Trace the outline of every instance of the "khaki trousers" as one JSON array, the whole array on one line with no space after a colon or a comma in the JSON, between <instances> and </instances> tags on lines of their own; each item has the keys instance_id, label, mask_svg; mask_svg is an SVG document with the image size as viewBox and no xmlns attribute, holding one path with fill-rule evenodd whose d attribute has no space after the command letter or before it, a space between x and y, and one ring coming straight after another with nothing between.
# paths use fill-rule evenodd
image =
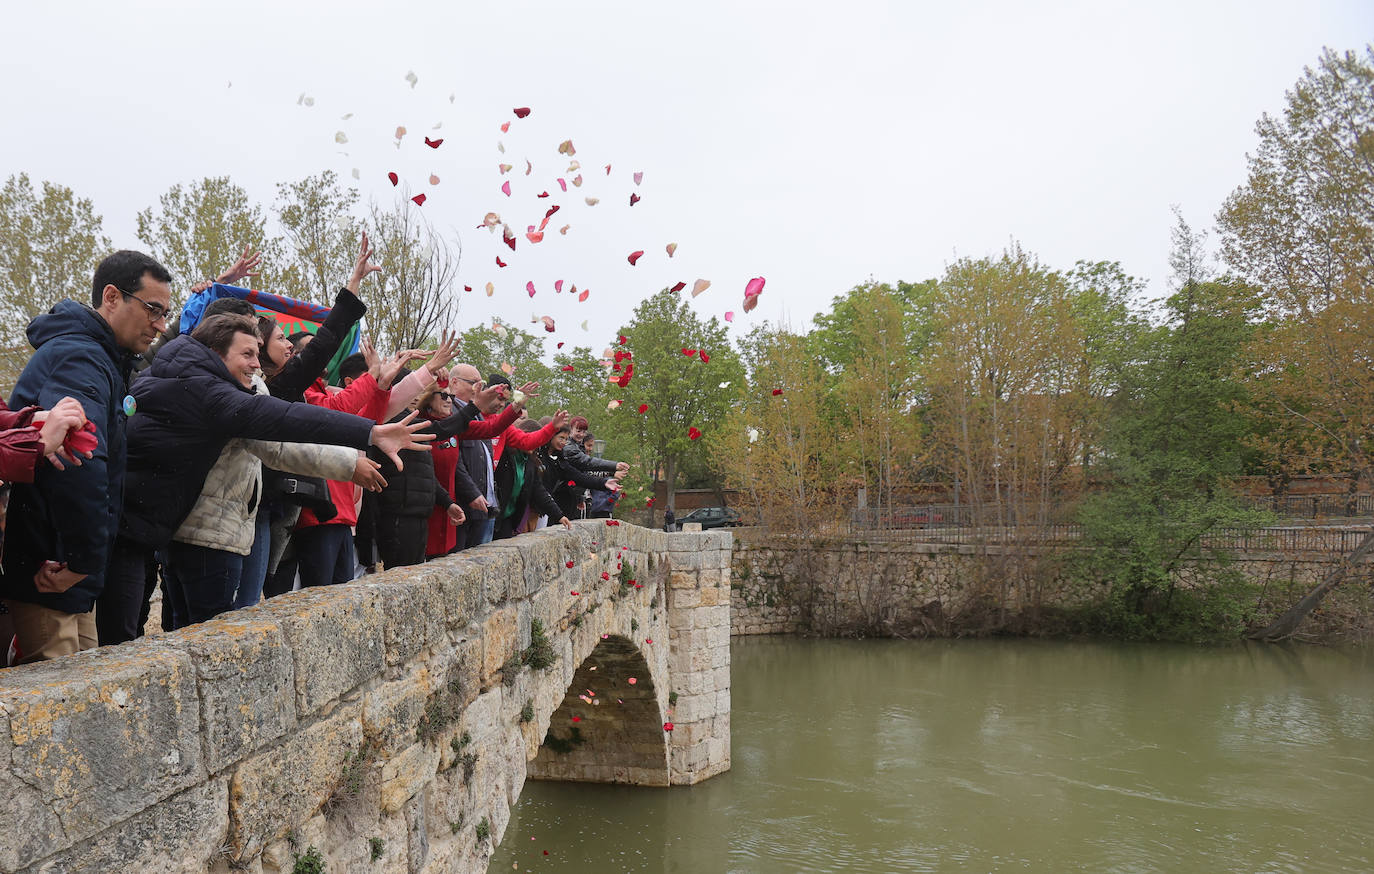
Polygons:
<instances>
[{"instance_id":1,"label":"khaki trousers","mask_svg":"<svg viewBox=\"0 0 1374 874\"><path fill-rule=\"evenodd\" d=\"M72 614L30 603L5 599L4 603L12 618L21 655L20 664L36 662L95 648L97 644L97 632L94 612Z\"/></svg>"}]
</instances>

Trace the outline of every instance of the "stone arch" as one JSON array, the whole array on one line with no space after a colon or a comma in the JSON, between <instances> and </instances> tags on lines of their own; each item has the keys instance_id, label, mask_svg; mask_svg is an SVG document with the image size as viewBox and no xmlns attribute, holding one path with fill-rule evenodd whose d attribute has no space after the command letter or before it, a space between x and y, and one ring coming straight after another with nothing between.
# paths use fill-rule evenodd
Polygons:
<instances>
[{"instance_id":1,"label":"stone arch","mask_svg":"<svg viewBox=\"0 0 1374 874\"><path fill-rule=\"evenodd\" d=\"M664 730L664 707L648 661L632 640L620 635L607 635L579 665L561 703L550 719L549 729L535 759L528 763L528 778L539 779L664 786L670 783L668 739Z\"/></svg>"}]
</instances>

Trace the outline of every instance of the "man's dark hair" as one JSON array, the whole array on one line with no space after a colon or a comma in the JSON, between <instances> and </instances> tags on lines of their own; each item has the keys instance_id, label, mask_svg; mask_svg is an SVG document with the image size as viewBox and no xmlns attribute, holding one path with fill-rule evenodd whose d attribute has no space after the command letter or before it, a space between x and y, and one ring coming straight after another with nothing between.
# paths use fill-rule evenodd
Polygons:
<instances>
[{"instance_id":1,"label":"man's dark hair","mask_svg":"<svg viewBox=\"0 0 1374 874\"><path fill-rule=\"evenodd\" d=\"M242 333L257 338L256 327L252 320L243 316L232 314L221 314L202 320L191 333L191 337L210 348L222 357L227 354L236 334Z\"/></svg>"},{"instance_id":2,"label":"man's dark hair","mask_svg":"<svg viewBox=\"0 0 1374 874\"><path fill-rule=\"evenodd\" d=\"M143 253L131 250L120 250L104 258L97 266L92 283L92 306L98 309L102 304L104 286L112 284L124 291L132 294L140 290L143 275L151 275L154 280L169 283L173 280L170 273L161 264L151 257Z\"/></svg>"},{"instance_id":3,"label":"man's dark hair","mask_svg":"<svg viewBox=\"0 0 1374 874\"><path fill-rule=\"evenodd\" d=\"M303 330L293 333L286 338L299 353L300 345L301 341L314 336L311 332Z\"/></svg>"},{"instance_id":4,"label":"man's dark hair","mask_svg":"<svg viewBox=\"0 0 1374 874\"><path fill-rule=\"evenodd\" d=\"M231 297L223 297L211 301L205 308L202 314L202 319L208 318L215 315L230 314L250 317L256 319L257 313L252 304L245 300Z\"/></svg>"},{"instance_id":5,"label":"man's dark hair","mask_svg":"<svg viewBox=\"0 0 1374 874\"><path fill-rule=\"evenodd\" d=\"M357 379L369 370L365 356L361 353L355 353L345 358L339 365L339 379Z\"/></svg>"},{"instance_id":6,"label":"man's dark hair","mask_svg":"<svg viewBox=\"0 0 1374 874\"><path fill-rule=\"evenodd\" d=\"M535 420L527 418L516 423L515 427L523 432L532 433L538 431L542 428Z\"/></svg>"},{"instance_id":7,"label":"man's dark hair","mask_svg":"<svg viewBox=\"0 0 1374 874\"><path fill-rule=\"evenodd\" d=\"M492 373L488 378L486 382L486 387L490 388L491 386L499 384L504 385L508 388L513 387L510 381L504 374L496 373Z\"/></svg>"}]
</instances>

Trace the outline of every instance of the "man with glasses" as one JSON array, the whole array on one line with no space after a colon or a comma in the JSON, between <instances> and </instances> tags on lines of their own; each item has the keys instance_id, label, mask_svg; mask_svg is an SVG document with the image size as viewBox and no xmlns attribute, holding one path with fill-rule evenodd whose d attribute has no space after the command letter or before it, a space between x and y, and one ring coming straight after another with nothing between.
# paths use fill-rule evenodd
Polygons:
<instances>
[{"instance_id":1,"label":"man with glasses","mask_svg":"<svg viewBox=\"0 0 1374 874\"><path fill-rule=\"evenodd\" d=\"M36 662L96 646L96 619L91 613L102 591L122 505L125 468L125 421L137 412L127 388L134 357L143 354L176 315L171 309L171 276L163 266L145 254L124 249L102 260L94 273L91 306L65 299L29 324L26 335L36 351L20 375L9 401L13 408L35 405L48 409L67 395L79 400L89 421L95 425L98 444L92 457L79 466L41 469L31 484L15 484L8 508L6 548L0 566L0 594L12 615L23 660Z\"/></svg>"}]
</instances>

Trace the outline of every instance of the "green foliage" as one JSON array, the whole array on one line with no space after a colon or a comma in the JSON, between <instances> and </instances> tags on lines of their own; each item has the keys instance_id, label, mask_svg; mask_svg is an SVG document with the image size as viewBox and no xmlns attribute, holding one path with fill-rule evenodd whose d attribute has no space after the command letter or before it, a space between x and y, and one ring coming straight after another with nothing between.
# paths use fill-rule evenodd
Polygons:
<instances>
[{"instance_id":1,"label":"green foliage","mask_svg":"<svg viewBox=\"0 0 1374 874\"><path fill-rule=\"evenodd\" d=\"M678 700L678 693L675 691L670 691L669 696L669 705L675 707Z\"/></svg>"},{"instance_id":2,"label":"green foliage","mask_svg":"<svg viewBox=\"0 0 1374 874\"><path fill-rule=\"evenodd\" d=\"M292 874L325 874L326 869L322 855L316 847L310 846L303 855L295 854Z\"/></svg>"},{"instance_id":3,"label":"green foliage","mask_svg":"<svg viewBox=\"0 0 1374 874\"><path fill-rule=\"evenodd\" d=\"M464 731L461 736L454 736L450 741L451 749L456 753L460 753L463 747L471 742L470 732Z\"/></svg>"},{"instance_id":4,"label":"green foliage","mask_svg":"<svg viewBox=\"0 0 1374 874\"><path fill-rule=\"evenodd\" d=\"M461 830L463 823L463 815L461 812L458 819L449 822L451 834L456 835Z\"/></svg>"},{"instance_id":5,"label":"green foliage","mask_svg":"<svg viewBox=\"0 0 1374 874\"><path fill-rule=\"evenodd\" d=\"M158 208L146 208L137 214L137 234L153 256L172 273L174 288L185 288L199 280L213 278L235 261L245 246L262 246L266 244L265 217L262 207L251 202L246 191L225 176L205 178L188 186L174 185L159 198ZM351 263L335 267L346 275Z\"/></svg>"},{"instance_id":6,"label":"green foliage","mask_svg":"<svg viewBox=\"0 0 1374 874\"><path fill-rule=\"evenodd\" d=\"M421 741L433 740L442 730L459 719L466 704L466 699L460 678L455 671L444 686L433 694L427 702L425 710L416 726L417 739Z\"/></svg>"},{"instance_id":7,"label":"green foliage","mask_svg":"<svg viewBox=\"0 0 1374 874\"><path fill-rule=\"evenodd\" d=\"M535 715L532 700L527 700L522 708L520 715L520 722L525 723L529 723L533 721Z\"/></svg>"},{"instance_id":8,"label":"green foliage","mask_svg":"<svg viewBox=\"0 0 1374 874\"><path fill-rule=\"evenodd\" d=\"M540 338L519 328L503 322L504 336L494 331L489 325L476 325L460 334L460 360L476 367L485 379L491 374L500 373L502 364L510 364L514 369L509 378L515 387L531 381L541 382L541 386L550 379L551 372L541 359L543 350ZM545 408L541 402L532 405L530 413L535 416L542 415Z\"/></svg>"},{"instance_id":9,"label":"green foliage","mask_svg":"<svg viewBox=\"0 0 1374 874\"><path fill-rule=\"evenodd\" d=\"M550 729L543 741L543 745L557 754L566 754L587 742L583 736L579 726L574 725L570 728L568 737L562 738L557 735Z\"/></svg>"},{"instance_id":10,"label":"green foliage","mask_svg":"<svg viewBox=\"0 0 1374 874\"><path fill-rule=\"evenodd\" d=\"M306 300L332 302L334 294L356 258L363 224L355 214L359 203L357 189L341 187L334 171L326 170L319 174L276 186L277 196L272 209L284 236L273 244L278 251L269 252L264 269L271 272L265 277L273 291Z\"/></svg>"},{"instance_id":11,"label":"green foliage","mask_svg":"<svg viewBox=\"0 0 1374 874\"><path fill-rule=\"evenodd\" d=\"M384 840L380 837L373 836L369 839L370 861L376 862L383 857L385 844Z\"/></svg>"},{"instance_id":12,"label":"green foliage","mask_svg":"<svg viewBox=\"0 0 1374 874\"><path fill-rule=\"evenodd\" d=\"M459 758L459 762L462 767L464 782L470 782L475 772L476 766L479 760L478 754L471 752L463 753Z\"/></svg>"},{"instance_id":13,"label":"green foliage","mask_svg":"<svg viewBox=\"0 0 1374 874\"><path fill-rule=\"evenodd\" d=\"M490 826L487 817L484 816L475 826L475 834L478 842L485 842L490 836Z\"/></svg>"},{"instance_id":14,"label":"green foliage","mask_svg":"<svg viewBox=\"0 0 1374 874\"><path fill-rule=\"evenodd\" d=\"M550 668L557 660L556 654L540 619L535 618L531 620L531 644L522 652L521 661L533 669L542 670Z\"/></svg>"}]
</instances>

